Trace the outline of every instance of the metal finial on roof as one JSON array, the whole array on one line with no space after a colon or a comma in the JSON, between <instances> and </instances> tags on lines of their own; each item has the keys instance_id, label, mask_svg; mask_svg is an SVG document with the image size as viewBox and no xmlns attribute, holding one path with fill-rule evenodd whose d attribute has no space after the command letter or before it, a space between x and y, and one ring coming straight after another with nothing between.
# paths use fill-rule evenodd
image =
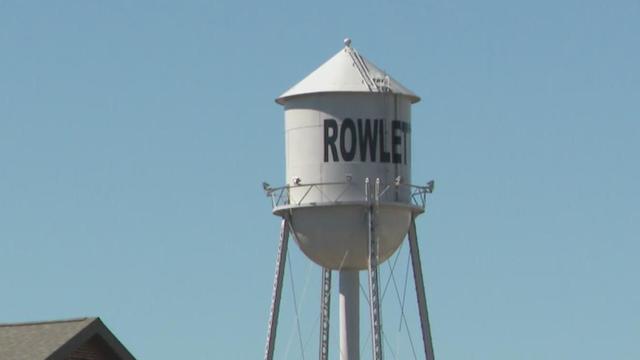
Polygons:
<instances>
[{"instance_id":1,"label":"metal finial on roof","mask_svg":"<svg viewBox=\"0 0 640 360\"><path fill-rule=\"evenodd\" d=\"M345 43L343 44L347 47L350 47L351 45L351 39L349 38L345 38L343 42Z\"/></svg>"}]
</instances>

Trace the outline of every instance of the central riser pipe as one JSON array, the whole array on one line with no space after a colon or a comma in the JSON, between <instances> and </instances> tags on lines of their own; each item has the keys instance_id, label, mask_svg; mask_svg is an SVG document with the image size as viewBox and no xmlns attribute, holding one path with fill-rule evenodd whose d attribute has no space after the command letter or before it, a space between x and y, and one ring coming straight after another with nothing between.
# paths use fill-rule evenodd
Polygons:
<instances>
[{"instance_id":1,"label":"central riser pipe","mask_svg":"<svg viewBox=\"0 0 640 360\"><path fill-rule=\"evenodd\" d=\"M339 286L340 290L339 299L340 342L340 360L360 360L359 329L359 272L356 270L343 270L339 272Z\"/></svg>"}]
</instances>

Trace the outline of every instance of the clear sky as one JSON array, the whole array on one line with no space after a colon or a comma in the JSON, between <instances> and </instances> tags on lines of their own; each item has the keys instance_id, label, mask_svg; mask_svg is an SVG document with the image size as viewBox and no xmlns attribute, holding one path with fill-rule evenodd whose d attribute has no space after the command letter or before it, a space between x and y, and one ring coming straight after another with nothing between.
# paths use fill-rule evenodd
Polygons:
<instances>
[{"instance_id":1,"label":"clear sky","mask_svg":"<svg viewBox=\"0 0 640 360\"><path fill-rule=\"evenodd\" d=\"M260 182L284 183L283 113L273 99L339 50L345 36L351 37L355 48L423 98L413 109L413 182L437 181L428 213L419 218L418 226L437 359L578 359L639 359L640 330L640 165L640 0L486 1L236 1L0 1L0 323L98 315L139 359L262 359L279 226L261 189ZM278 350L279 359L301 359L293 318L292 290L296 291L307 359L316 358L319 271L291 246L293 277L287 278ZM399 307L392 291L383 304L385 333L399 359L412 359L397 317ZM402 288L407 251L403 248L395 275ZM415 307L406 305L410 324L417 324ZM335 313L332 359L337 359Z\"/></svg>"}]
</instances>

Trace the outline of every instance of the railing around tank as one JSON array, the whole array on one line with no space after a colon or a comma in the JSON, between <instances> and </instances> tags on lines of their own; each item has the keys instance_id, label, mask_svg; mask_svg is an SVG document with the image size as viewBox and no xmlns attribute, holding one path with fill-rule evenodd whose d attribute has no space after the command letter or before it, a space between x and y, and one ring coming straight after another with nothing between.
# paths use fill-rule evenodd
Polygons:
<instances>
[{"instance_id":1,"label":"railing around tank","mask_svg":"<svg viewBox=\"0 0 640 360\"><path fill-rule=\"evenodd\" d=\"M344 182L336 182L314 183L307 184L301 183L272 188L268 183L263 182L263 189L266 195L271 199L273 208L291 205L301 205L309 194L314 190L319 191L326 200L327 203L337 203L341 201L342 196L346 193L348 189L357 185L349 180ZM373 200L377 202L389 189L406 188L410 190L409 198L410 204L424 210L426 207L426 196L434 191L434 180L430 181L424 186L409 184L404 184L397 180L391 184L381 184L379 179L376 179L373 195ZM335 196L330 196L327 192L322 190L325 187L336 187L341 186L344 188ZM292 204L290 194L291 189L304 190L301 196ZM368 201L367 191L369 182L366 178L365 189L363 192L363 201Z\"/></svg>"}]
</instances>

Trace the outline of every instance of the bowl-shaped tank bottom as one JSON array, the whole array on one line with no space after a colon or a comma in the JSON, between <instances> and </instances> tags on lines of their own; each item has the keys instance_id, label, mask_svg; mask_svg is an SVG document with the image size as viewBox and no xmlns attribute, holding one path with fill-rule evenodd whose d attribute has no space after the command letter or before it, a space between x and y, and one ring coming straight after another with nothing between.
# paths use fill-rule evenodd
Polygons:
<instances>
[{"instance_id":1,"label":"bowl-shaped tank bottom","mask_svg":"<svg viewBox=\"0 0 640 360\"><path fill-rule=\"evenodd\" d=\"M368 268L368 208L367 204L349 205L321 206L297 207L289 208L292 228L295 233L294 237L303 253L318 265L335 270L345 269L356 270L363 270ZM379 243L379 263L385 261L397 250L407 233L410 224L412 211L410 207L391 204L381 204L374 208L375 230L376 238Z\"/></svg>"}]
</instances>

